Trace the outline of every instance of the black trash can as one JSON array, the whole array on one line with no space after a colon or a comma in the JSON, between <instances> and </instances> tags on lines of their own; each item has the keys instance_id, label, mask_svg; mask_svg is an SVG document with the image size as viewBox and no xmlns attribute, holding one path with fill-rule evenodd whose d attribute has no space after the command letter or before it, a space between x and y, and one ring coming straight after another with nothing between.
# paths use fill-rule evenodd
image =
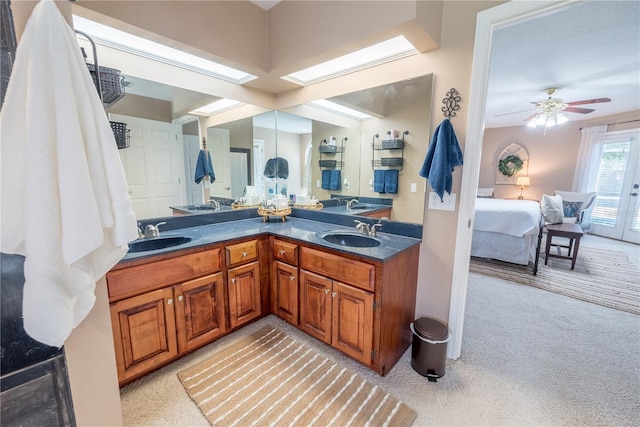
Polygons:
<instances>
[{"instance_id":1,"label":"black trash can","mask_svg":"<svg viewBox=\"0 0 640 427\"><path fill-rule=\"evenodd\" d=\"M427 377L428 380L434 382L445 374L447 344L450 338L448 328L441 322L432 318L425 317L415 320L410 326L413 336L411 365L413 369L421 375Z\"/></svg>"}]
</instances>

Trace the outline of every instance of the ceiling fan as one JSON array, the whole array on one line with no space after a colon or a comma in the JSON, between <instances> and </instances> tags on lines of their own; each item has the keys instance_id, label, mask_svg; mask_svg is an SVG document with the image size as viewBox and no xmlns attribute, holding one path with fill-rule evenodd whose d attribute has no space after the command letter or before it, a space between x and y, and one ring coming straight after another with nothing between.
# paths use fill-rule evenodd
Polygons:
<instances>
[{"instance_id":1,"label":"ceiling fan","mask_svg":"<svg viewBox=\"0 0 640 427\"><path fill-rule=\"evenodd\" d=\"M577 101L569 102L565 103L561 98L553 98L552 95L556 92L557 88L547 88L545 91L549 98L531 103L536 105L536 108L527 110L497 115L496 117L502 116L510 114L515 114L535 110L535 113L525 119L525 122L530 121L539 117L554 118L561 112L568 112L584 114L590 113L596 110L589 108L580 108L575 106L582 105L607 102L612 100L608 98L600 98Z\"/></svg>"}]
</instances>

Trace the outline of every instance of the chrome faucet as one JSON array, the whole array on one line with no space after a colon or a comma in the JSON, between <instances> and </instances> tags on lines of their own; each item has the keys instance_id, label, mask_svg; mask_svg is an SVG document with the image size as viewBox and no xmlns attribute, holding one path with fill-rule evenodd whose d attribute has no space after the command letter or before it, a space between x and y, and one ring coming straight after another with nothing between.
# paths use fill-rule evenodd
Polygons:
<instances>
[{"instance_id":1,"label":"chrome faucet","mask_svg":"<svg viewBox=\"0 0 640 427\"><path fill-rule=\"evenodd\" d=\"M162 225L166 224L166 222L161 222L155 225L149 224L145 227L145 231L144 236L146 238L159 237L159 226Z\"/></svg>"},{"instance_id":2,"label":"chrome faucet","mask_svg":"<svg viewBox=\"0 0 640 427\"><path fill-rule=\"evenodd\" d=\"M213 205L216 210L219 209L220 209L220 204L218 200L214 199L211 199L210 198L209 203Z\"/></svg>"},{"instance_id":3,"label":"chrome faucet","mask_svg":"<svg viewBox=\"0 0 640 427\"><path fill-rule=\"evenodd\" d=\"M387 217L382 217L377 223L370 226L369 235L374 237L377 235L377 231L376 228L382 228L383 224L382 223L383 221L387 221L390 219Z\"/></svg>"},{"instance_id":4,"label":"chrome faucet","mask_svg":"<svg viewBox=\"0 0 640 427\"><path fill-rule=\"evenodd\" d=\"M366 235L370 235L370 229L369 224L363 222L358 220L355 220L353 221L357 223L356 228L358 230L363 234Z\"/></svg>"},{"instance_id":5,"label":"chrome faucet","mask_svg":"<svg viewBox=\"0 0 640 427\"><path fill-rule=\"evenodd\" d=\"M347 208L351 208L353 204L358 203L359 203L359 200L357 199L353 199L349 201L346 204Z\"/></svg>"},{"instance_id":6,"label":"chrome faucet","mask_svg":"<svg viewBox=\"0 0 640 427\"><path fill-rule=\"evenodd\" d=\"M142 224L143 223L139 222L137 228L138 235L138 239L146 237L145 236L145 232L144 234Z\"/></svg>"}]
</instances>

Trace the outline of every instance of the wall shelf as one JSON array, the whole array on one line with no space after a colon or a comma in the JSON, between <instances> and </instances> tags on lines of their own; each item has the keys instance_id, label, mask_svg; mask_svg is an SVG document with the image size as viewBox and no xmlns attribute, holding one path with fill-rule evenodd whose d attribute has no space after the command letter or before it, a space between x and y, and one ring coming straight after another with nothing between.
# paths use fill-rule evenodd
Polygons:
<instances>
[{"instance_id":1,"label":"wall shelf","mask_svg":"<svg viewBox=\"0 0 640 427\"><path fill-rule=\"evenodd\" d=\"M374 135L372 143L372 167L375 171L376 168L390 168L402 170L404 161L404 152L405 144L404 137L409 134L409 131L403 131L401 138L386 139L378 142L375 141L379 138L378 134ZM376 152L380 152L382 151L388 151L390 155L394 153L400 152L400 156L384 157L376 157Z\"/></svg>"},{"instance_id":2,"label":"wall shelf","mask_svg":"<svg viewBox=\"0 0 640 427\"><path fill-rule=\"evenodd\" d=\"M344 165L343 152L344 154L344 143L347 139L346 137L342 139L340 145L330 144L327 143L326 139L323 139L320 146L318 148L320 155L319 164L320 168L329 169L336 169L340 170ZM328 156L330 157L323 159L323 155Z\"/></svg>"}]
</instances>

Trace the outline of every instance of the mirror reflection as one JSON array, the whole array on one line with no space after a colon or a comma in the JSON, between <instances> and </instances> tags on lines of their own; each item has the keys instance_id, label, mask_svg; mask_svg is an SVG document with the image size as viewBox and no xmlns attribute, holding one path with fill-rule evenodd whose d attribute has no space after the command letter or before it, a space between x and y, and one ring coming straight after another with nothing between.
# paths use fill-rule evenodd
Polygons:
<instances>
[{"instance_id":1,"label":"mirror reflection","mask_svg":"<svg viewBox=\"0 0 640 427\"><path fill-rule=\"evenodd\" d=\"M126 122L131 132L131 146L120 152L128 179L136 213L140 219L178 214L207 213L206 207L184 210L174 208L201 206L214 198L229 206L234 201L267 200L280 193L293 201L299 195L307 195L321 201L337 197L366 199L369 204L381 198L392 204L391 219L400 221L422 223L425 181L418 174L429 141L432 75L428 75L330 98L336 103L369 113L372 117L363 121L306 104L279 111L272 111L206 127L207 119L187 116L175 123L170 111L162 115L162 101L135 94L132 90L109 110L111 120ZM213 184L206 178L197 184L193 181L198 155L204 144L210 154L215 177ZM373 184L380 170L397 170L397 188L395 192L381 190ZM396 132L398 139L403 141L402 150L382 146L389 132ZM275 161L285 161L287 176L264 170ZM134 78L134 83L150 86L153 82L141 82ZM402 163L380 164L393 158ZM248 200L247 193L257 196Z\"/></svg>"}]
</instances>

